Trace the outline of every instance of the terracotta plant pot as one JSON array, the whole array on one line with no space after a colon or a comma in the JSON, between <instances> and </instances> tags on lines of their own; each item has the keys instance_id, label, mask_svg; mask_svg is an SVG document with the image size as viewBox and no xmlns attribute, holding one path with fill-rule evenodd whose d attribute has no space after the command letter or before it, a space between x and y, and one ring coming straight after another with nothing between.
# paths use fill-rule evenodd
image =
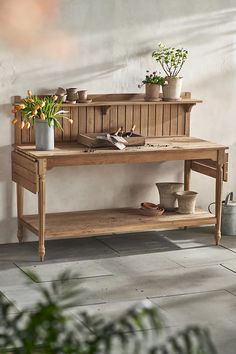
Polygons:
<instances>
[{"instance_id":1,"label":"terracotta plant pot","mask_svg":"<svg viewBox=\"0 0 236 354\"><path fill-rule=\"evenodd\" d=\"M159 206L159 205L148 202L143 202L145 203L141 203L140 213L143 215L148 216L161 216L164 212L165 210Z\"/></svg>"},{"instance_id":2,"label":"terracotta plant pot","mask_svg":"<svg viewBox=\"0 0 236 354\"><path fill-rule=\"evenodd\" d=\"M163 91L163 100L166 101L177 101L181 99L182 81L182 77L166 77L167 84L162 87Z\"/></svg>"},{"instance_id":3,"label":"terracotta plant pot","mask_svg":"<svg viewBox=\"0 0 236 354\"><path fill-rule=\"evenodd\" d=\"M176 195L178 202L178 213L185 214L193 214L195 211L195 207L197 195L199 193L192 191L184 191L180 192L177 192Z\"/></svg>"},{"instance_id":4,"label":"terracotta plant pot","mask_svg":"<svg viewBox=\"0 0 236 354\"><path fill-rule=\"evenodd\" d=\"M176 192L182 191L183 189L183 183L173 182L164 182L162 183L156 183L156 185L158 189L160 197L160 207L164 208L166 210L170 211L174 211L177 207L177 199Z\"/></svg>"},{"instance_id":5,"label":"terracotta plant pot","mask_svg":"<svg viewBox=\"0 0 236 354\"><path fill-rule=\"evenodd\" d=\"M145 84L145 100L150 101L160 101L160 85L154 84Z\"/></svg>"},{"instance_id":6,"label":"terracotta plant pot","mask_svg":"<svg viewBox=\"0 0 236 354\"><path fill-rule=\"evenodd\" d=\"M157 209L158 207L158 205L153 203L147 202L143 202L142 204L141 202L141 207L147 209Z\"/></svg>"}]
</instances>

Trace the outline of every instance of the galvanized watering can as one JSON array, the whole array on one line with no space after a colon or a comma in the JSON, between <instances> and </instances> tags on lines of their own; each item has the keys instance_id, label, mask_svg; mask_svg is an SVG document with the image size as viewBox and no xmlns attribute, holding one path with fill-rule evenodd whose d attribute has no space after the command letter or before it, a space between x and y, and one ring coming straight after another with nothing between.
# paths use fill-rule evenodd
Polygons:
<instances>
[{"instance_id":1,"label":"galvanized watering can","mask_svg":"<svg viewBox=\"0 0 236 354\"><path fill-rule=\"evenodd\" d=\"M222 218L221 231L223 235L236 235L236 201L233 200L233 192L230 192L226 197L225 201L222 202ZM211 205L215 205L215 201L208 206L208 209L211 214L212 213L211 209Z\"/></svg>"}]
</instances>

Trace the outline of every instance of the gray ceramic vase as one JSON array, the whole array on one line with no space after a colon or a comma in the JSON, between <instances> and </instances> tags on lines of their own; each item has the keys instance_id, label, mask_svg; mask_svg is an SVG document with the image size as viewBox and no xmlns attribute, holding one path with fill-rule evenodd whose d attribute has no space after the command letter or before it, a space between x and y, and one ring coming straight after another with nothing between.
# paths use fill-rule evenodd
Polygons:
<instances>
[{"instance_id":1,"label":"gray ceramic vase","mask_svg":"<svg viewBox=\"0 0 236 354\"><path fill-rule=\"evenodd\" d=\"M35 119L35 136L36 150L42 150L46 151L50 150L54 150L54 123L52 120L52 123L50 127L48 125L48 121L46 120Z\"/></svg>"}]
</instances>

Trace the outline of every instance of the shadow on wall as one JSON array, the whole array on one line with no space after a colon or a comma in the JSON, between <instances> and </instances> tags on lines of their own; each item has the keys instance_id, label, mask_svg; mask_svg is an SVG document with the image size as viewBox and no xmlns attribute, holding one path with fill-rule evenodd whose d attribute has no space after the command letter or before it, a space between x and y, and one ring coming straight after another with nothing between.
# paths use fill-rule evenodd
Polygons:
<instances>
[{"instance_id":1,"label":"shadow on wall","mask_svg":"<svg viewBox=\"0 0 236 354\"><path fill-rule=\"evenodd\" d=\"M92 82L105 77L112 79L114 73L125 70L133 61L140 66L145 59L145 63L154 62L150 55L155 47L160 41L177 46L184 46L191 49L191 55L199 56L199 61L205 56L212 55L216 53L228 53L236 50L234 41L236 18L236 8L230 8L231 1L228 6L217 1L210 7L202 0L192 9L188 1L181 1L184 7L177 4L173 7L170 3L170 11L166 12L166 7L155 1L149 0L151 6L141 12L142 2L138 1L134 17L136 21L127 20L128 26L124 21L132 8L126 10L127 5L120 1L120 6L115 6L119 11L113 16L114 9L110 14L108 10L99 17L94 14L94 21L87 21L85 38L80 44L80 39L83 35L84 30L81 26L82 21L78 21L77 15L82 18L82 10L85 5L81 2L70 2L66 10L70 23L66 22L67 17L65 16L64 28L71 31L71 35L78 32L78 47L73 56L76 60L70 60L62 65L45 66L45 62L41 65L30 70L24 70L16 77L16 84L22 83L22 78L27 82L37 82L39 87L45 87L54 86L57 80L58 85L71 86ZM91 19L94 11L94 5L91 1L86 4L87 11ZM107 23L103 19L111 15ZM158 16L152 9L158 9ZM107 31L107 25L112 23L111 27ZM131 80L128 74L126 80ZM114 19L121 19L119 23ZM44 89L39 93L46 93ZM147 11L147 17L143 15ZM73 17L76 13L76 21ZM93 24L96 23L96 31ZM195 54L195 47L198 49ZM144 22L144 18L149 20Z\"/></svg>"},{"instance_id":2,"label":"shadow on wall","mask_svg":"<svg viewBox=\"0 0 236 354\"><path fill-rule=\"evenodd\" d=\"M39 82L41 86L44 85L48 85L49 82L54 82L56 77L59 87L61 82L66 87L76 85L79 83L87 83L94 80L98 79L104 76L108 76L114 72L124 68L126 64L119 63L118 59L118 63L108 62L99 63L92 65L88 65L85 67L77 67L72 69L68 69L61 71L47 71L48 68L43 67L39 67L36 69L28 70L23 72L19 75L18 80L22 80L23 76L27 82L34 81ZM49 94L49 89L40 89L42 90L36 93L43 94L46 90Z\"/></svg>"},{"instance_id":3,"label":"shadow on wall","mask_svg":"<svg viewBox=\"0 0 236 354\"><path fill-rule=\"evenodd\" d=\"M0 146L0 159L1 163L0 174L0 188L1 202L0 233L0 243L4 242L8 242L12 239L12 235L16 235L16 219L14 216L16 213L14 200L15 196L15 185L11 179L11 158L12 144L14 140L13 135L14 133L10 126L11 108L11 104L10 103L6 104L0 104L0 110L2 115L6 121L9 125L9 129L11 129L11 140L9 141L9 145L4 145ZM6 137L2 136L1 140L4 141ZM15 239L16 242L16 236Z\"/></svg>"},{"instance_id":4,"label":"shadow on wall","mask_svg":"<svg viewBox=\"0 0 236 354\"><path fill-rule=\"evenodd\" d=\"M182 17L169 20L163 19L162 25L158 29L158 31L153 31L152 35L138 42L139 47L145 47L147 52L150 54L155 46L160 42L164 42L169 45L180 46L201 46L199 53L200 54L208 55L217 52L226 52L235 51L235 47L236 21L236 9L234 8L229 10L222 10L218 12L212 12L210 16L206 13L197 15L192 15L186 16L186 11L182 12ZM225 38L231 37L228 44L224 43ZM209 43L212 49L209 52ZM208 49L205 51L204 45Z\"/></svg>"},{"instance_id":5,"label":"shadow on wall","mask_svg":"<svg viewBox=\"0 0 236 354\"><path fill-rule=\"evenodd\" d=\"M0 224L1 235L0 238L1 238L0 243L5 242L9 242L12 234L16 233L16 219L13 215L13 194L15 191L14 184L11 179L11 152L12 148L10 144L7 146L0 146L0 155L1 167L0 171L1 197L1 205L5 207L0 208L2 212Z\"/></svg>"},{"instance_id":6,"label":"shadow on wall","mask_svg":"<svg viewBox=\"0 0 236 354\"><path fill-rule=\"evenodd\" d=\"M193 13L197 18L204 17L210 19L220 20L224 21L227 13L229 17L234 15L235 7L235 0L227 0L223 2L220 0L215 0L210 3L204 0L199 0L195 2L187 0L183 0L176 2L169 0L163 3L163 0L146 0L145 5L143 0L128 1L122 0L118 1L114 0L103 0L97 1L98 6L94 6L94 0L88 0L85 2L82 0L73 0L68 3L63 0L60 0L61 9L64 17L65 29L73 33L78 30L84 35L98 34L130 28L148 26L164 21L172 21L174 24L179 18L182 22L186 21L192 24ZM93 22L88 20L93 18ZM173 34L173 26L171 29Z\"/></svg>"}]
</instances>

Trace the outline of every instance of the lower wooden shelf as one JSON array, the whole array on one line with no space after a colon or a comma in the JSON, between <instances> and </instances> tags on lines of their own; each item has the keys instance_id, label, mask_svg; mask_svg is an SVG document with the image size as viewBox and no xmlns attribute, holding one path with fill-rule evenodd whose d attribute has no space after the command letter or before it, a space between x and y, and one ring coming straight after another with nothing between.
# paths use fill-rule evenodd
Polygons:
<instances>
[{"instance_id":1,"label":"lower wooden shelf","mask_svg":"<svg viewBox=\"0 0 236 354\"><path fill-rule=\"evenodd\" d=\"M155 229L173 228L187 226L194 226L211 224L215 224L216 220L215 216L203 210L197 209L195 214L179 214L175 212L166 212L161 216L151 217L140 215L138 209L121 208L123 209L111 209L75 212L53 213L46 215L46 223L45 238L49 239L71 237L85 237L101 235L112 233L133 232L143 231ZM37 235L38 235L38 215L25 215L19 220L23 225Z\"/></svg>"}]
</instances>

